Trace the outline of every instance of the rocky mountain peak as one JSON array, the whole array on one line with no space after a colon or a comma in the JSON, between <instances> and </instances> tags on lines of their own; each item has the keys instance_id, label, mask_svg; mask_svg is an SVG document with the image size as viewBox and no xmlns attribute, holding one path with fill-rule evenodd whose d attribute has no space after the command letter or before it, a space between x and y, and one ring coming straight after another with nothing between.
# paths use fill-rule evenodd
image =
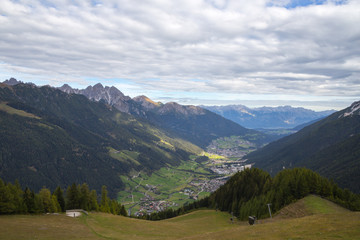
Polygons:
<instances>
[{"instance_id":1,"label":"rocky mountain peak","mask_svg":"<svg viewBox=\"0 0 360 240\"><path fill-rule=\"evenodd\" d=\"M80 90L71 88L68 84L65 84L61 87L59 89L67 93L74 93L83 95L90 99L94 101L98 101L102 100L106 102L108 104L113 106L119 110L126 113L130 113L130 109L129 102L131 99L130 97L126 96L119 90L116 87L112 86L111 87L105 86L105 87L100 83L98 83L93 86L88 86L87 88L83 89Z\"/></svg>"},{"instance_id":2,"label":"rocky mountain peak","mask_svg":"<svg viewBox=\"0 0 360 240\"><path fill-rule=\"evenodd\" d=\"M123 99L128 100L131 98L129 97L124 95L120 90L113 86L112 85L109 89L109 87L105 87L105 92L106 90L109 94L110 95L114 97L112 98L119 98Z\"/></svg>"},{"instance_id":3,"label":"rocky mountain peak","mask_svg":"<svg viewBox=\"0 0 360 240\"><path fill-rule=\"evenodd\" d=\"M355 115L360 115L360 101L356 101L358 102L354 102L350 107L346 109L345 113L341 115L340 116L339 118L343 117L347 117Z\"/></svg>"},{"instance_id":4,"label":"rocky mountain peak","mask_svg":"<svg viewBox=\"0 0 360 240\"><path fill-rule=\"evenodd\" d=\"M158 102L158 103L155 102L149 98L143 95L139 96L136 97L132 99L134 100L134 101L140 104L147 110L152 110L161 106L161 103Z\"/></svg>"},{"instance_id":5,"label":"rocky mountain peak","mask_svg":"<svg viewBox=\"0 0 360 240\"><path fill-rule=\"evenodd\" d=\"M13 86L19 84L24 82L18 81L18 80L14 78L10 78L9 80L5 80L3 83L7 85Z\"/></svg>"},{"instance_id":6,"label":"rocky mountain peak","mask_svg":"<svg viewBox=\"0 0 360 240\"><path fill-rule=\"evenodd\" d=\"M60 90L64 92L70 94L75 93L79 90L78 89L74 89L70 86L68 84L64 84L64 85L58 88Z\"/></svg>"},{"instance_id":7,"label":"rocky mountain peak","mask_svg":"<svg viewBox=\"0 0 360 240\"><path fill-rule=\"evenodd\" d=\"M175 102L169 102L162 106L160 110L159 111L160 114L173 113L177 113L185 115L185 116L190 115L201 115L205 114L205 110L199 107L198 107L191 105L185 106L187 105L181 105Z\"/></svg>"},{"instance_id":8,"label":"rocky mountain peak","mask_svg":"<svg viewBox=\"0 0 360 240\"><path fill-rule=\"evenodd\" d=\"M10 78L10 79L4 81L3 84L7 85L8 86L14 86L18 84L25 84L33 87L37 87L34 83L30 82L27 82L25 83L14 78Z\"/></svg>"},{"instance_id":9,"label":"rocky mountain peak","mask_svg":"<svg viewBox=\"0 0 360 240\"><path fill-rule=\"evenodd\" d=\"M97 101L103 100L107 103L113 105L114 105L119 101L125 101L130 99L130 98L124 95L121 91L114 87L107 87L109 86L104 87L101 83L98 83L93 86L89 86L85 89L84 90L80 90L80 94L84 95L90 99Z\"/></svg>"},{"instance_id":10,"label":"rocky mountain peak","mask_svg":"<svg viewBox=\"0 0 360 240\"><path fill-rule=\"evenodd\" d=\"M94 89L99 90L103 90L104 88L102 84L100 83L98 83L94 85L93 88Z\"/></svg>"}]
</instances>

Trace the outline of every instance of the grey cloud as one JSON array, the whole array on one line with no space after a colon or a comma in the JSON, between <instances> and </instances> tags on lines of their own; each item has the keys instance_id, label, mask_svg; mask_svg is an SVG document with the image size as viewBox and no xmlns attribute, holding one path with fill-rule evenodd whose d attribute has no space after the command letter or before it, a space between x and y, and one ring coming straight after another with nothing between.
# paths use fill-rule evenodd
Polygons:
<instances>
[{"instance_id":1,"label":"grey cloud","mask_svg":"<svg viewBox=\"0 0 360 240\"><path fill-rule=\"evenodd\" d=\"M60 0L45 4L40 1L32 1L31 5L24 1L1 0L0 5L0 61L13 70L25 73L51 76L87 77L128 79L156 90L173 91L175 87L180 91L229 92L262 94L283 93L338 96L342 94L360 95L359 81L360 61L360 4L356 1L349 1L345 4L337 5L329 3L322 5L291 9L282 8L288 1L278 1L269 8L269 1L261 0L252 1L186 0L180 4L175 1L129 1L125 0L113 1L99 1L95 5L88 1L70 1ZM278 76L277 73L292 73L292 76ZM257 73L268 73L257 77ZM193 79L201 80L194 83Z\"/></svg>"}]
</instances>

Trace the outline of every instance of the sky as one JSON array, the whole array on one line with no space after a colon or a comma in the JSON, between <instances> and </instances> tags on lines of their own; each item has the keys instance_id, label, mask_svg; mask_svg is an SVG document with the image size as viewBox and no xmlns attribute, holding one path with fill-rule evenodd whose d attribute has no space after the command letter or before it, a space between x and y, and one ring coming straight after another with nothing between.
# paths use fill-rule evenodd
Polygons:
<instances>
[{"instance_id":1,"label":"sky","mask_svg":"<svg viewBox=\"0 0 360 240\"><path fill-rule=\"evenodd\" d=\"M13 77L21 81L58 87L66 83L75 88L84 88L99 82L107 86L114 86L130 97L145 95L156 101L167 102L173 101L188 105L219 105L240 104L252 107L289 105L317 110L334 109L339 110L360 99L360 0L185 0L179 1L163 0L0 0L0 82Z\"/></svg>"}]
</instances>

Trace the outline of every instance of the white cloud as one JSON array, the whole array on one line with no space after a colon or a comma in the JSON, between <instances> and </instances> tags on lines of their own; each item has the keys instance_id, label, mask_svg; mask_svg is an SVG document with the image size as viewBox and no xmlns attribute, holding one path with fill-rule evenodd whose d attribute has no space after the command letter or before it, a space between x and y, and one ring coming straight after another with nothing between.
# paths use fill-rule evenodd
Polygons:
<instances>
[{"instance_id":1,"label":"white cloud","mask_svg":"<svg viewBox=\"0 0 360 240\"><path fill-rule=\"evenodd\" d=\"M1 0L0 5L0 61L5 71L19 73L23 76L47 78L57 84L62 79L85 81L89 77L100 79L127 79L129 84L140 91L143 85L150 89L166 92L188 92L255 94L281 94L319 96L339 96L343 95L360 96L360 29L357 25L360 21L360 4L357 0L341 1L325 1L320 5L312 5L296 7L296 1L280 0L267 1L263 0L246 1L232 0L186 0L179 2L167 0L156 0L138 1L134 0L84 1L69 1L65 0L49 1Z\"/></svg>"}]
</instances>

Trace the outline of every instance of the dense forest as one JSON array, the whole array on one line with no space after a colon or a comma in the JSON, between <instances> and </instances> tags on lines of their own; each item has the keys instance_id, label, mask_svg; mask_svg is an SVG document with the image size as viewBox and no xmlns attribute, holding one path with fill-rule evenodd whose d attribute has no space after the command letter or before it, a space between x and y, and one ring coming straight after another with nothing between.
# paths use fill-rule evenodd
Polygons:
<instances>
[{"instance_id":1,"label":"dense forest","mask_svg":"<svg viewBox=\"0 0 360 240\"><path fill-rule=\"evenodd\" d=\"M304 197L310 194L318 195L336 203L351 210L360 210L360 195L353 193L347 189L341 189L333 182L308 169L303 168L287 169L279 172L273 179L268 172L255 168L236 173L229 181L208 197L182 207L176 210L169 209L165 211L143 217L150 220L157 220L174 217L199 208L207 208L216 209L229 212L241 220L245 220L250 216L255 216L259 219L269 217L269 213L267 204L270 203L272 211L275 213L283 207Z\"/></svg>"},{"instance_id":2,"label":"dense forest","mask_svg":"<svg viewBox=\"0 0 360 240\"><path fill-rule=\"evenodd\" d=\"M85 183L77 185L75 183L68 187L66 191L58 187L51 193L49 189L44 187L37 193L27 187L23 189L17 180L14 184L4 182L0 177L0 214L30 214L51 213L64 212L69 209L82 209L88 211L97 211L126 216L127 214L124 205L119 204L117 200L108 198L108 191L106 186L102 186L100 198L97 194L95 190L90 190L88 184Z\"/></svg>"}]
</instances>

